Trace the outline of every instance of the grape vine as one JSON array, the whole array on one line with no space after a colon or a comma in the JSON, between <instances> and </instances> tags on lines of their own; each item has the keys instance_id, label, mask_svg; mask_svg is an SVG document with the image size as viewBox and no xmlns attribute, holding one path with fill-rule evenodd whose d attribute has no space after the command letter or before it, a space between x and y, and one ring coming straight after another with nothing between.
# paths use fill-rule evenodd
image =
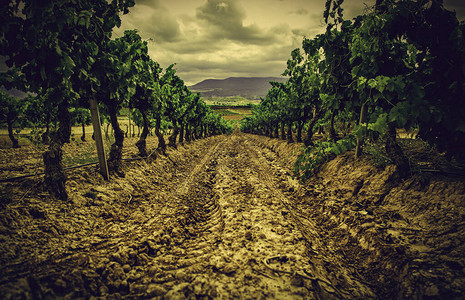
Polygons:
<instances>
[{"instance_id":1,"label":"grape vine","mask_svg":"<svg viewBox=\"0 0 465 300\"><path fill-rule=\"evenodd\" d=\"M97 0L93 1L77 0L52 1L14 0L5 0L0 7L1 22L0 55L5 57L9 70L1 74L0 85L7 89L15 88L31 94L26 100L12 99L1 93L2 109L0 116L8 123L29 119L29 127L47 127L43 139L49 146L44 153L45 181L49 191L59 199L66 200L67 194L65 186L66 180L62 162L62 146L70 141L72 122L86 123L90 101L94 99L98 101L101 112L106 115L114 131L115 141L111 147L108 163L111 173L123 176L121 169L124 134L117 119L122 108L134 109L134 122L138 117L143 130L137 145L141 156L147 156L145 139L153 126L159 139L159 151L164 154L166 147L160 128L169 121L181 142L214 134L231 131L231 125L212 113L198 95L193 95L176 75L173 65L163 75L158 63L149 56L147 42L142 40L136 30L126 31L121 38L111 39L113 28L121 25L120 13L126 14L134 4L134 0ZM28 105L33 99L38 110L34 112ZM176 134L168 145L175 146ZM50 128L48 124L58 124L56 128Z\"/></svg>"},{"instance_id":2,"label":"grape vine","mask_svg":"<svg viewBox=\"0 0 465 300\"><path fill-rule=\"evenodd\" d=\"M292 133L295 128L296 140L301 142L302 128L307 128L307 136L303 140L308 148L299 159L295 168L297 175L304 179L316 166L315 161L324 161L329 149L334 149L339 139L357 142L343 144L357 147L356 151L359 155L365 141L381 138L390 161L397 166L400 176L404 177L410 175L409 162L395 138L398 129L415 130L420 138L444 153L450 159L463 159L465 155L465 68L465 23L458 21L454 13L444 8L442 1L378 0L373 8L351 20L343 20L342 0L327 0L324 16L327 25L326 32L311 39L305 38L302 43L302 48L293 50L283 75L290 76L285 84L274 84L260 104L253 109L253 115L242 121L241 126L242 131L263 134L293 141ZM331 144L317 143L313 140L315 131L324 128L328 132L327 137ZM343 130L336 132L336 122ZM287 125L287 138L283 132ZM281 134L276 130L281 127Z\"/></svg>"}]
</instances>

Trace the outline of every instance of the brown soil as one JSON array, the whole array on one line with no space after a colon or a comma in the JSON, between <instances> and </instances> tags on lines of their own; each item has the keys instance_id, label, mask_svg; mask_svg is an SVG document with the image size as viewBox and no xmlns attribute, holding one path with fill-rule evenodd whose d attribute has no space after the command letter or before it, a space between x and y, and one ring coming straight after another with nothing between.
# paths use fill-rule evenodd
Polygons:
<instances>
[{"instance_id":1,"label":"brown soil","mask_svg":"<svg viewBox=\"0 0 465 300\"><path fill-rule=\"evenodd\" d=\"M465 183L463 177L432 176L414 177L398 183L392 165L380 170L364 159L355 162L350 153L330 161L303 186L290 176L300 146L268 138L238 133L227 136L217 136L190 143L155 159L125 163L125 177L104 181L93 166L68 171L68 191L72 203L64 203L53 199L43 190L39 176L1 184L0 225L0 298L144 298L191 299L206 298L278 299L391 298L461 298L465 293ZM18 160L11 154L11 150L0 153L2 161ZM135 154L134 147L127 147L126 157Z\"/></svg>"}]
</instances>

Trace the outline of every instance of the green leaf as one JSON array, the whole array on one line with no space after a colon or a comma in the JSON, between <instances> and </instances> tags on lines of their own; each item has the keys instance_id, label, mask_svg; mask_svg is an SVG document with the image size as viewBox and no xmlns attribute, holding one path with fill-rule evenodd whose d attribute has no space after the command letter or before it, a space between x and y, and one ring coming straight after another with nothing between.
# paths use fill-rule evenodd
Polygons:
<instances>
[{"instance_id":1,"label":"green leaf","mask_svg":"<svg viewBox=\"0 0 465 300\"><path fill-rule=\"evenodd\" d=\"M70 56L66 55L62 60L62 63L65 68L69 70L71 70L76 66L73 60Z\"/></svg>"},{"instance_id":2,"label":"green leaf","mask_svg":"<svg viewBox=\"0 0 465 300\"><path fill-rule=\"evenodd\" d=\"M78 24L80 26L85 26L87 24L86 19L87 18L79 17Z\"/></svg>"},{"instance_id":3,"label":"green leaf","mask_svg":"<svg viewBox=\"0 0 465 300\"><path fill-rule=\"evenodd\" d=\"M63 66L63 70L64 80L73 74L74 70L75 64L71 57L67 56L63 57L61 61Z\"/></svg>"},{"instance_id":4,"label":"green leaf","mask_svg":"<svg viewBox=\"0 0 465 300\"><path fill-rule=\"evenodd\" d=\"M368 84L371 88L375 88L377 85L377 81L374 79L370 79L368 80Z\"/></svg>"},{"instance_id":5,"label":"green leaf","mask_svg":"<svg viewBox=\"0 0 465 300\"><path fill-rule=\"evenodd\" d=\"M59 45L57 44L55 47L56 53L60 56L62 56L62 51Z\"/></svg>"},{"instance_id":6,"label":"green leaf","mask_svg":"<svg viewBox=\"0 0 465 300\"><path fill-rule=\"evenodd\" d=\"M91 42L93 43L88 44L89 52L92 54L90 55L96 56L98 54L99 50L99 48L95 42Z\"/></svg>"},{"instance_id":7,"label":"green leaf","mask_svg":"<svg viewBox=\"0 0 465 300\"><path fill-rule=\"evenodd\" d=\"M80 72L87 78L88 77L88 73L87 72L85 69L80 69Z\"/></svg>"},{"instance_id":8,"label":"green leaf","mask_svg":"<svg viewBox=\"0 0 465 300\"><path fill-rule=\"evenodd\" d=\"M374 92L376 93L373 93L372 98L373 99L373 103L376 103L379 99L381 96L382 95L378 92Z\"/></svg>"},{"instance_id":9,"label":"green leaf","mask_svg":"<svg viewBox=\"0 0 465 300\"><path fill-rule=\"evenodd\" d=\"M376 86L377 90L381 93L383 93L390 78L386 76L377 76L376 79L377 84Z\"/></svg>"},{"instance_id":10,"label":"green leaf","mask_svg":"<svg viewBox=\"0 0 465 300\"><path fill-rule=\"evenodd\" d=\"M357 76L357 75L359 72L360 66L356 66L352 68L352 75L353 77ZM353 58L355 57L351 57L351 61ZM353 62L354 61L349 62L352 64Z\"/></svg>"},{"instance_id":11,"label":"green leaf","mask_svg":"<svg viewBox=\"0 0 465 300\"><path fill-rule=\"evenodd\" d=\"M127 92L128 90L128 94L133 95L136 93L136 88L132 86L130 87L128 87Z\"/></svg>"},{"instance_id":12,"label":"green leaf","mask_svg":"<svg viewBox=\"0 0 465 300\"><path fill-rule=\"evenodd\" d=\"M367 79L365 77L361 76L359 77L358 78L357 83L357 87L360 88L360 87L364 88L367 81Z\"/></svg>"},{"instance_id":13,"label":"green leaf","mask_svg":"<svg viewBox=\"0 0 465 300\"><path fill-rule=\"evenodd\" d=\"M43 81L45 81L47 78L45 70L45 66L41 66L40 70L40 74Z\"/></svg>"},{"instance_id":14,"label":"green leaf","mask_svg":"<svg viewBox=\"0 0 465 300\"><path fill-rule=\"evenodd\" d=\"M407 101L403 101L398 103L393 107L389 113L389 121L392 122L396 122L399 127L404 127L407 123L410 118L409 111L410 106L408 102Z\"/></svg>"},{"instance_id":15,"label":"green leaf","mask_svg":"<svg viewBox=\"0 0 465 300\"><path fill-rule=\"evenodd\" d=\"M93 65L95 63L95 59L93 57L89 56L87 59L87 61L89 65Z\"/></svg>"},{"instance_id":16,"label":"green leaf","mask_svg":"<svg viewBox=\"0 0 465 300\"><path fill-rule=\"evenodd\" d=\"M387 113L382 113L384 114L380 114L375 122L376 123L369 123L368 125L368 129L374 131L381 133L382 133L386 132L387 128Z\"/></svg>"}]
</instances>

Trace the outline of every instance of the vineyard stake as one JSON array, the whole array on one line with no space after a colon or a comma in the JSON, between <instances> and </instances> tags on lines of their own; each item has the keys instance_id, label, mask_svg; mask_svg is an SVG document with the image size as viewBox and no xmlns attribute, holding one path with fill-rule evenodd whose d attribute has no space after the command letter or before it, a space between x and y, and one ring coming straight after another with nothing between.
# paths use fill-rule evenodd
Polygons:
<instances>
[{"instance_id":1,"label":"vineyard stake","mask_svg":"<svg viewBox=\"0 0 465 300\"><path fill-rule=\"evenodd\" d=\"M90 98L90 105L91 115L94 132L95 139L99 161L100 171L105 180L109 180L109 176L107 163L105 154L105 150L103 146L103 142L101 129L100 118L98 109L97 102L94 98Z\"/></svg>"},{"instance_id":2,"label":"vineyard stake","mask_svg":"<svg viewBox=\"0 0 465 300\"><path fill-rule=\"evenodd\" d=\"M355 157L357 160L360 156L362 151L363 143L363 138L365 137L357 136L357 143L355 153ZM363 125L366 121L367 108L366 103L363 103L361 108L359 124L360 126L364 126Z\"/></svg>"}]
</instances>

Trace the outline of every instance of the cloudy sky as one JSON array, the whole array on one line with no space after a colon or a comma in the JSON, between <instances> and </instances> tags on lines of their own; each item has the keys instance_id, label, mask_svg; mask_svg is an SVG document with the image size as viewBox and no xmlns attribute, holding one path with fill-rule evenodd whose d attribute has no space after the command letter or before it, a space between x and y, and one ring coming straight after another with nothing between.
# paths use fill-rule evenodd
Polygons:
<instances>
[{"instance_id":1,"label":"cloudy sky","mask_svg":"<svg viewBox=\"0 0 465 300\"><path fill-rule=\"evenodd\" d=\"M122 27L114 31L114 37L122 36L125 29L137 29L143 39L150 39L149 48L151 57L164 68L175 62L178 73L188 86L208 78L221 79L229 77L279 76L284 70L291 51L300 46L304 36L311 38L325 30L322 16L325 0L136 0L136 4L127 15L123 16ZM345 18L350 18L363 12L365 8L374 4L375 0L345 0L343 5ZM456 11L459 16L465 16L465 0L445 0L446 7Z\"/></svg>"}]
</instances>

